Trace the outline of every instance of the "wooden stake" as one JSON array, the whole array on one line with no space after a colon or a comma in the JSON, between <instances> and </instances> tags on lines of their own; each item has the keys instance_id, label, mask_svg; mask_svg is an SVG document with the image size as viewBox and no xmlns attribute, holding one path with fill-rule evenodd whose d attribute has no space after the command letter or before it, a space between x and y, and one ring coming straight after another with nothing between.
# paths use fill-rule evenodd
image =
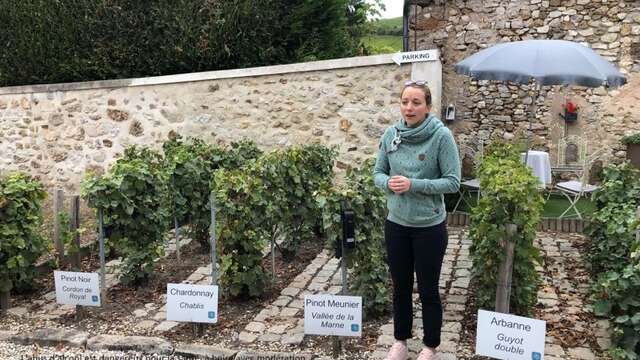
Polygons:
<instances>
[{"instance_id":1,"label":"wooden stake","mask_svg":"<svg viewBox=\"0 0 640 360\"><path fill-rule=\"evenodd\" d=\"M60 226L59 215L63 212L64 192L62 189L56 189L55 192L53 201L54 213L54 242L57 254L59 268L63 267L65 262L64 255L64 245L62 241L61 234L61 230Z\"/></svg>"},{"instance_id":2,"label":"wooden stake","mask_svg":"<svg viewBox=\"0 0 640 360\"><path fill-rule=\"evenodd\" d=\"M504 258L500 265L496 293L496 298L495 311L502 313L509 313L512 277L514 253L516 243L515 242L517 227L515 224L506 224L506 237L501 245L504 251Z\"/></svg>"},{"instance_id":3,"label":"wooden stake","mask_svg":"<svg viewBox=\"0 0 640 360\"><path fill-rule=\"evenodd\" d=\"M74 237L73 241L74 245L76 251L71 255L69 261L73 271L81 271L80 241L80 235L78 232L80 225L80 216L79 212L80 204L80 196L74 195L71 200L70 217L70 230Z\"/></svg>"},{"instance_id":4,"label":"wooden stake","mask_svg":"<svg viewBox=\"0 0 640 360\"><path fill-rule=\"evenodd\" d=\"M0 314L5 315L7 310L11 307L11 304L10 291L1 291L0 294Z\"/></svg>"}]
</instances>

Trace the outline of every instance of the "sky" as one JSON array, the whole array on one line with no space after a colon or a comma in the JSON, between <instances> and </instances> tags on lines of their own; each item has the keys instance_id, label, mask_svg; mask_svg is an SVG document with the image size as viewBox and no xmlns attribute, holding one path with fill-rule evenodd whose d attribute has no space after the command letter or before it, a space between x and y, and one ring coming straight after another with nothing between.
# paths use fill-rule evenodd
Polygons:
<instances>
[{"instance_id":1,"label":"sky","mask_svg":"<svg viewBox=\"0 0 640 360\"><path fill-rule=\"evenodd\" d=\"M386 9L382 14L381 18L389 18L398 17L402 16L403 10L403 5L404 1L402 0L383 0L384 6L385 4Z\"/></svg>"}]
</instances>

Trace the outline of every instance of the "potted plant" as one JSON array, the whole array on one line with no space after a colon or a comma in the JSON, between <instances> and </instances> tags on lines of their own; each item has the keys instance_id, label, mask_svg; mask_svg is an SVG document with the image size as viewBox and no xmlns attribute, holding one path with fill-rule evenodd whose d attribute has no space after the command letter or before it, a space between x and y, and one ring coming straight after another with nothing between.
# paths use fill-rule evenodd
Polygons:
<instances>
[{"instance_id":1,"label":"potted plant","mask_svg":"<svg viewBox=\"0 0 640 360\"><path fill-rule=\"evenodd\" d=\"M563 106L563 111L564 112L559 115L568 123L572 123L576 121L577 121L578 113L578 105L572 102L566 102Z\"/></svg>"},{"instance_id":2,"label":"potted plant","mask_svg":"<svg viewBox=\"0 0 640 360\"><path fill-rule=\"evenodd\" d=\"M636 133L631 135L626 136L621 139L622 144L627 145L627 157L630 161L635 167L640 168L640 133Z\"/></svg>"}]
</instances>

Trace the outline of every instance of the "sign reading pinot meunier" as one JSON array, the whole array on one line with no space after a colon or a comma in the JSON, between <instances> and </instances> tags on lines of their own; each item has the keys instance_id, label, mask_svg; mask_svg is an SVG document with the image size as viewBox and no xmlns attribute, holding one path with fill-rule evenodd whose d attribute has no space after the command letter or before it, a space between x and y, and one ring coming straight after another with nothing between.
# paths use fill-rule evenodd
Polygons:
<instances>
[{"instance_id":1,"label":"sign reading pinot meunier","mask_svg":"<svg viewBox=\"0 0 640 360\"><path fill-rule=\"evenodd\" d=\"M314 295L306 295L304 299L304 334L361 337L362 309L362 298L354 296Z\"/></svg>"},{"instance_id":2,"label":"sign reading pinot meunier","mask_svg":"<svg viewBox=\"0 0 640 360\"><path fill-rule=\"evenodd\" d=\"M100 306L101 302L99 284L99 277L97 273L72 272L62 271L54 271L54 275L56 294L56 303L61 304L91 306Z\"/></svg>"},{"instance_id":3,"label":"sign reading pinot meunier","mask_svg":"<svg viewBox=\"0 0 640 360\"><path fill-rule=\"evenodd\" d=\"M211 323L216 323L218 319L218 287L214 285L171 284L167 284L167 320L186 322Z\"/></svg>"},{"instance_id":4,"label":"sign reading pinot meunier","mask_svg":"<svg viewBox=\"0 0 640 360\"><path fill-rule=\"evenodd\" d=\"M478 315L476 343L476 354L485 356L489 356L497 359L522 360L543 360L544 356L546 325L545 321L517 316L508 314L479 310Z\"/></svg>"}]
</instances>

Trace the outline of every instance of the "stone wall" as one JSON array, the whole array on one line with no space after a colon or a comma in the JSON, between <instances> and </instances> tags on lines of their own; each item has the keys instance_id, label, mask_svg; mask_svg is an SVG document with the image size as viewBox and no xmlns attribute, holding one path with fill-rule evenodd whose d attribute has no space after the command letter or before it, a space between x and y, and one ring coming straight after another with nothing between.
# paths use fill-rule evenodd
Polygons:
<instances>
[{"instance_id":1,"label":"stone wall","mask_svg":"<svg viewBox=\"0 0 640 360\"><path fill-rule=\"evenodd\" d=\"M252 139L264 149L292 144L319 143L337 146L340 152L337 167L342 168L375 155L379 137L387 126L399 118L399 91L403 80L410 77L411 65L396 66L389 55L382 55L321 62L162 77L86 83L33 86L0 89L0 171L22 170L36 175L48 186L57 185L76 191L87 169L103 173L129 144L148 145L158 149L171 131L187 136L197 136L223 145L245 137Z\"/></svg>"},{"instance_id":2,"label":"stone wall","mask_svg":"<svg viewBox=\"0 0 640 360\"><path fill-rule=\"evenodd\" d=\"M452 126L460 144L469 144L469 148L476 149L478 138L486 140L493 136L511 138L528 129L528 120L533 119L532 125L535 148L551 151L552 161L556 159L559 139L565 136L579 136L589 141L589 153L604 147L603 161L619 162L625 158L625 147L618 142L622 136L640 131L640 1L595 0L436 0L419 2L424 6L411 6L409 43L412 50L439 48L443 58L443 104L454 103L457 107L457 119ZM472 81L466 76L455 74L453 67L457 62L484 48L500 42L522 40L528 39L562 39L584 43L615 64L628 77L628 85L614 90L604 88L590 89L582 88L544 87L537 98L528 86L518 86L500 82ZM565 98L579 105L579 120L575 123L566 125L559 115ZM530 104L535 101L538 106L534 117L530 115Z\"/></svg>"}]
</instances>

